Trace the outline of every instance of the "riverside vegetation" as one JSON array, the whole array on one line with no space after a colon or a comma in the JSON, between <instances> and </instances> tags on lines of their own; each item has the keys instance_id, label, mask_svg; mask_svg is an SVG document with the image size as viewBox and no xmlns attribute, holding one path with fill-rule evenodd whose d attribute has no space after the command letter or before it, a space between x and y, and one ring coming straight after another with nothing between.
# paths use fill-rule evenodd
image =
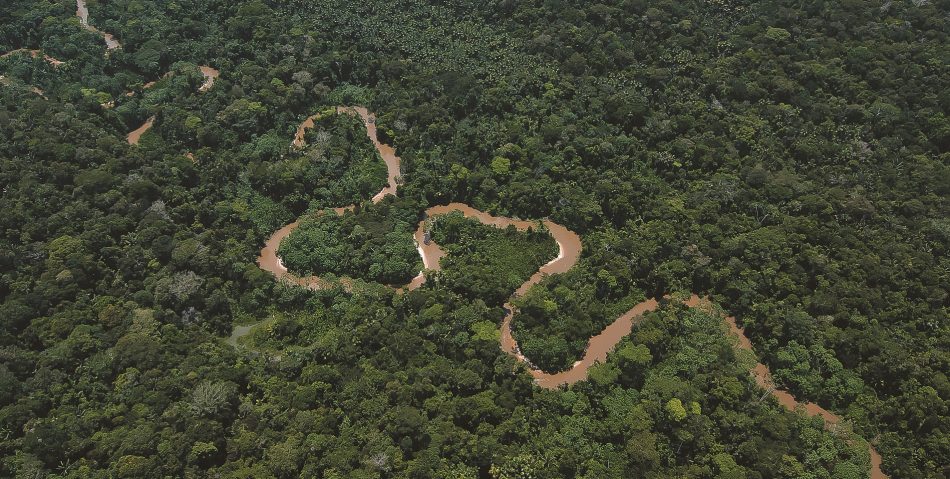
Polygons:
<instances>
[{"instance_id":1,"label":"riverside vegetation","mask_svg":"<svg viewBox=\"0 0 950 479\"><path fill-rule=\"evenodd\" d=\"M117 0L87 4L92 31L81 28L74 1L13 1L0 4L0 53L37 49L41 54L0 57L0 205L3 209L0 255L0 476L141 477L220 475L224 477L866 477L870 462L862 438L874 443L891 478L944 478L950 459L948 354L948 164L947 19L938 2L490 2L164 2ZM289 144L302 119L335 105L365 105L375 112L379 138L399 150L405 169L398 196L380 200L419 214L431 206L459 201L500 216L548 218L582 235L584 253L574 270L547 278L525 295L512 327L526 355L553 371L580 359L586 339L639 300L673 291L705 293L739 321L779 385L846 418L835 430L779 406L747 374L754 361L736 349L718 313L669 303L645 315L602 365L564 391L539 388L497 344L502 304L438 281L404 294L371 285L358 295L339 288L313 291L280 283L254 263L271 233L304 213L366 199L346 174L386 184L379 162L347 158L331 167ZM234 347L223 341L234 325L264 321ZM214 65L222 73L207 91L199 65ZM132 146L125 136L154 116L152 127ZM101 32L109 32L122 46L107 52Z\"/></svg>"}]
</instances>

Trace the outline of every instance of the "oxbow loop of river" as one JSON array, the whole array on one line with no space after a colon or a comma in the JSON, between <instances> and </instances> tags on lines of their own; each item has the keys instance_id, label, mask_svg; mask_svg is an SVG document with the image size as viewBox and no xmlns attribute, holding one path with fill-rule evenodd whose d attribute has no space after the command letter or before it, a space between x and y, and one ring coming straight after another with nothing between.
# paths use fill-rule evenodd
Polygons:
<instances>
[{"instance_id":1,"label":"oxbow loop of river","mask_svg":"<svg viewBox=\"0 0 950 479\"><path fill-rule=\"evenodd\" d=\"M511 324L517 311L510 301L504 305L506 315L501 322L500 348L526 366L538 386L549 389L554 389L586 379L590 367L597 363L606 361L607 355L623 337L627 336L634 324L642 319L644 314L657 308L662 300L648 299L625 312L598 334L590 338L584 357L567 370L559 373L547 373L538 369L523 355L511 331ZM542 221L559 246L559 255L543 266L513 293L513 297L522 295L546 275L564 273L576 264L582 251L581 240L577 234L560 225L547 220ZM267 241L258 258L258 263L261 268L274 274L278 279L312 289L318 289L330 286L330 282L316 276L298 277L287 271L277 254L278 245L299 225L299 220L277 230ZM375 204L388 195L396 195L401 162L392 146L383 144L378 140L374 115L363 107L336 107L335 114L357 114L363 121L368 135L387 166L388 178L387 185L370 199ZM833 429L842 421L840 417L813 403L799 403L789 392L775 388L768 366L758 362L750 373L757 385L769 391L781 405L791 410L801 410L810 416L821 416L827 428ZM465 204L454 203L427 208L425 216L434 216L457 211L484 224L502 228L511 225L522 231L537 224L533 221L493 216ZM425 270L439 270L444 251L434 242L424 242L425 220L419 223L414 236ZM89 24L89 12L84 0L77 0L77 14L83 27L102 36L109 51L121 47L113 35L99 30ZM751 343L733 317L724 315L723 320L736 338L738 348L752 351ZM292 145L301 149L304 145L304 136L307 129L312 127L319 114L306 119L298 128ZM888 479L880 469L881 457L869 444L871 464L870 479ZM204 92L212 87L220 71L208 66L200 66L205 80L198 90ZM143 125L129 133L127 139L129 144L136 145L142 134L153 125L156 117L151 117ZM237 326L227 342L237 346L237 340L254 329L250 326ZM402 290L412 290L424 285L425 277L423 270L409 283L398 288ZM710 303L694 294L684 303L690 307L706 307ZM349 205L333 209L338 215L355 206ZM45 60L58 67L62 62L44 55ZM4 55L26 51L36 58L40 51L18 50ZM349 290L353 282L345 278L340 282ZM155 82L149 82L143 88L151 87ZM102 106L108 108L114 104L110 102ZM33 88L41 96L43 92ZM1 84L6 78L0 77Z\"/></svg>"},{"instance_id":2,"label":"oxbow loop of river","mask_svg":"<svg viewBox=\"0 0 950 479\"><path fill-rule=\"evenodd\" d=\"M525 365L539 387L554 389L586 379L590 368L597 363L606 361L607 355L630 331L633 325L643 319L645 313L655 310L665 298L644 300L620 316L597 335L590 338L584 357L567 370L556 373L547 373L535 367L522 353L512 333L511 325L517 310L509 300L504 306L506 313L501 325L500 348ZM542 222L559 246L559 256L542 266L513 293L513 297L521 296L546 275L565 273L576 264L582 251L582 242L577 234L563 226L546 219ZM279 229L267 240L258 258L258 266L272 273L280 280L311 289L321 289L333 286L332 282L317 276L299 277L288 271L277 254L281 242L300 224L300 219ZM339 106L333 111L337 114L356 114L362 119L370 139L387 165L388 175L387 185L369 200L375 204L387 195L396 195L401 161L390 145L383 144L378 140L374 115L365 108ZM840 417L813 403L799 403L789 392L776 388L768 367L758 362L750 373L758 386L768 390L779 403L790 410L802 410L809 416L821 416L827 428L832 429L841 421ZM461 203L453 203L446 205L432 206L425 211L425 218L457 211L484 224L501 228L512 226L522 231L539 224L534 221L495 216ZM434 241L424 241L426 224L423 218L413 237L425 268L409 283L395 288L402 290L413 290L425 283L425 270L438 271L444 252ZM751 342L732 316L722 316L730 332L737 337L737 348L753 351ZM297 148L305 147L304 137L306 132L322 114L307 117L298 127L292 145ZM881 457L870 444L871 479L888 479L880 469ZM690 307L710 307L710 302L694 294L683 302ZM228 341L235 345L238 338L250 332L251 326L238 326ZM352 290L353 281L345 277L338 282L347 290ZM332 209L337 215L353 209L354 204Z\"/></svg>"}]
</instances>

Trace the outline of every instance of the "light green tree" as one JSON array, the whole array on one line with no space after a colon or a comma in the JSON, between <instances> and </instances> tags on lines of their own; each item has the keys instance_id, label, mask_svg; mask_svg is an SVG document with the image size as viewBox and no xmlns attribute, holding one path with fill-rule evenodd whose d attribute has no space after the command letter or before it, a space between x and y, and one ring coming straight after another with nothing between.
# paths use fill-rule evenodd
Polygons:
<instances>
[{"instance_id":1,"label":"light green tree","mask_svg":"<svg viewBox=\"0 0 950 479\"><path fill-rule=\"evenodd\" d=\"M687 412L682 403L680 399L674 398L668 401L665 406L665 409L669 417L676 422L680 422L686 418Z\"/></svg>"}]
</instances>

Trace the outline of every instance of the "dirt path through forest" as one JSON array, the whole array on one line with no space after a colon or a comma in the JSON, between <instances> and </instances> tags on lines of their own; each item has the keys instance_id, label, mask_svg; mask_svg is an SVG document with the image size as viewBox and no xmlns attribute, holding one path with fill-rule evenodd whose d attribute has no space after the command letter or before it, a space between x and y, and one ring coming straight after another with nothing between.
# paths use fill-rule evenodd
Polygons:
<instances>
[{"instance_id":1,"label":"dirt path through forest","mask_svg":"<svg viewBox=\"0 0 950 479\"><path fill-rule=\"evenodd\" d=\"M582 249L580 236L565 227L549 220L523 220L505 217L497 217L462 203L428 207L424 220L420 221L414 236L425 270L438 271L444 252L434 241L426 241L430 218L456 211L487 225L502 228L514 225L520 232L543 224L559 246L559 255L541 267L513 293L512 298L522 296L545 276L567 272L578 262ZM517 310L509 300L504 306L506 314L501 323L500 348L525 365L539 387L553 389L585 380L592 365L606 362L607 356L622 339L630 334L632 326L644 318L644 314L654 310L660 305L660 300L653 298L637 304L589 340L584 356L568 370L555 373L547 373L537 368L522 353L512 333L511 325ZM280 243L299 225L299 220L276 231L267 241L258 259L261 268L274 274L278 279L312 289L319 289L329 286L329 282L316 276L298 277L287 271L277 254ZM828 430L834 430L841 421L840 417L813 403L800 403L787 391L776 388L768 367L760 362L749 372L758 386L766 390L783 406L791 411L800 410L809 416L821 416ZM389 194L396 194L400 160L391 146L379 143L376 133L375 117L364 108L336 107L336 113L355 112L359 114L367 128L367 133L386 163L389 171L389 184L370 199L374 204ZM751 342L732 316L724 316L723 320L731 333L737 337L737 348L754 352ZM307 118L298 128L293 143L298 148L304 146L305 131L314 126L314 120L321 118L318 114ZM888 479L880 469L880 455L869 445L871 461L871 479ZM683 303L690 307L712 307L709 302L694 294ZM425 283L424 271L403 288L413 290ZM251 330L248 326L232 334L231 342ZM354 207L350 205L334 209L338 215ZM348 288L352 285L344 278L343 286Z\"/></svg>"}]
</instances>

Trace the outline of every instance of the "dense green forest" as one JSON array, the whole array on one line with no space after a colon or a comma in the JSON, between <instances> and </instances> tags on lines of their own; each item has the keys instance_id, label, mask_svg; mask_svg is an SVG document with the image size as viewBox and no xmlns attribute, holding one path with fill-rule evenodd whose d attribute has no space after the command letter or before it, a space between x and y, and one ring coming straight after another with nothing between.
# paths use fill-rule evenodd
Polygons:
<instances>
[{"instance_id":1,"label":"dense green forest","mask_svg":"<svg viewBox=\"0 0 950 479\"><path fill-rule=\"evenodd\" d=\"M583 262L565 274L550 276L544 279L540 287L533 288L523 297L515 301L519 314L513 323L514 335L520 345L522 352L544 371L560 371L568 368L582 356L590 337L601 331L617 317L645 298L641 291L631 288L629 282L621 283L605 268L592 269L589 263Z\"/></svg>"},{"instance_id":2,"label":"dense green forest","mask_svg":"<svg viewBox=\"0 0 950 479\"><path fill-rule=\"evenodd\" d=\"M866 439L875 445L891 478L941 478L950 475L950 52L947 0L718 1L571 0L395 2L323 0L89 0L90 23L120 39L122 48L107 52L101 35L82 28L72 0L0 1L0 54L22 48L42 50L63 65L21 53L0 58L0 404L0 477L317 477L866 478ZM567 368L581 353L586 339L639 299L677 292L703 293L739 320L781 387L842 415L848 421L834 430L778 406L747 374L753 359L736 352L717 315L669 303L637 325L587 380L556 391L542 389L497 345L501 306L547 242L472 225L472 250L448 257L443 277L407 294L372 286L356 295L283 285L254 264L265 238L302 214L366 200L386 177L356 118L332 114L324 129L329 150L319 148L315 128L302 151L290 146L298 123L334 105L365 105L377 114L380 140L395 145L405 168L398 196L344 218L325 218L327 229L369 220L383 231L416 224L426 207L458 200L496 215L551 219L582 235L584 254L575 270L546 279L523 299L513 327L527 357L551 370ZM264 321L235 347L225 341L234 325ZM213 88L201 93L200 64L222 71ZM153 115L156 123L134 147L124 137ZM372 243L372 249L398 248L396 238Z\"/></svg>"},{"instance_id":3,"label":"dense green forest","mask_svg":"<svg viewBox=\"0 0 950 479\"><path fill-rule=\"evenodd\" d=\"M447 254L440 262L442 270L434 277L446 287L472 300L481 299L492 305L501 305L510 294L523 283L542 265L557 256L557 245L540 223L538 228L525 232L520 232L513 226L503 229L483 225L474 219L465 218L459 211L426 219L432 238Z\"/></svg>"},{"instance_id":4,"label":"dense green forest","mask_svg":"<svg viewBox=\"0 0 950 479\"><path fill-rule=\"evenodd\" d=\"M351 115L333 113L331 109L315 120L313 128L306 129L304 137L305 145L300 153L281 153L274 158L263 158L248 165L248 180L253 188L293 211L342 206L356 203L374 194L386 183L386 168L366 134L366 130L359 119ZM275 138L274 141L288 142L286 134L284 138Z\"/></svg>"},{"instance_id":5,"label":"dense green forest","mask_svg":"<svg viewBox=\"0 0 950 479\"><path fill-rule=\"evenodd\" d=\"M417 211L410 208L400 208L401 204L387 202L381 205L373 205L339 216L331 212L307 219L281 243L279 254L290 272L306 275L322 275L326 273L394 285L406 284L423 268L413 241Z\"/></svg>"}]
</instances>

